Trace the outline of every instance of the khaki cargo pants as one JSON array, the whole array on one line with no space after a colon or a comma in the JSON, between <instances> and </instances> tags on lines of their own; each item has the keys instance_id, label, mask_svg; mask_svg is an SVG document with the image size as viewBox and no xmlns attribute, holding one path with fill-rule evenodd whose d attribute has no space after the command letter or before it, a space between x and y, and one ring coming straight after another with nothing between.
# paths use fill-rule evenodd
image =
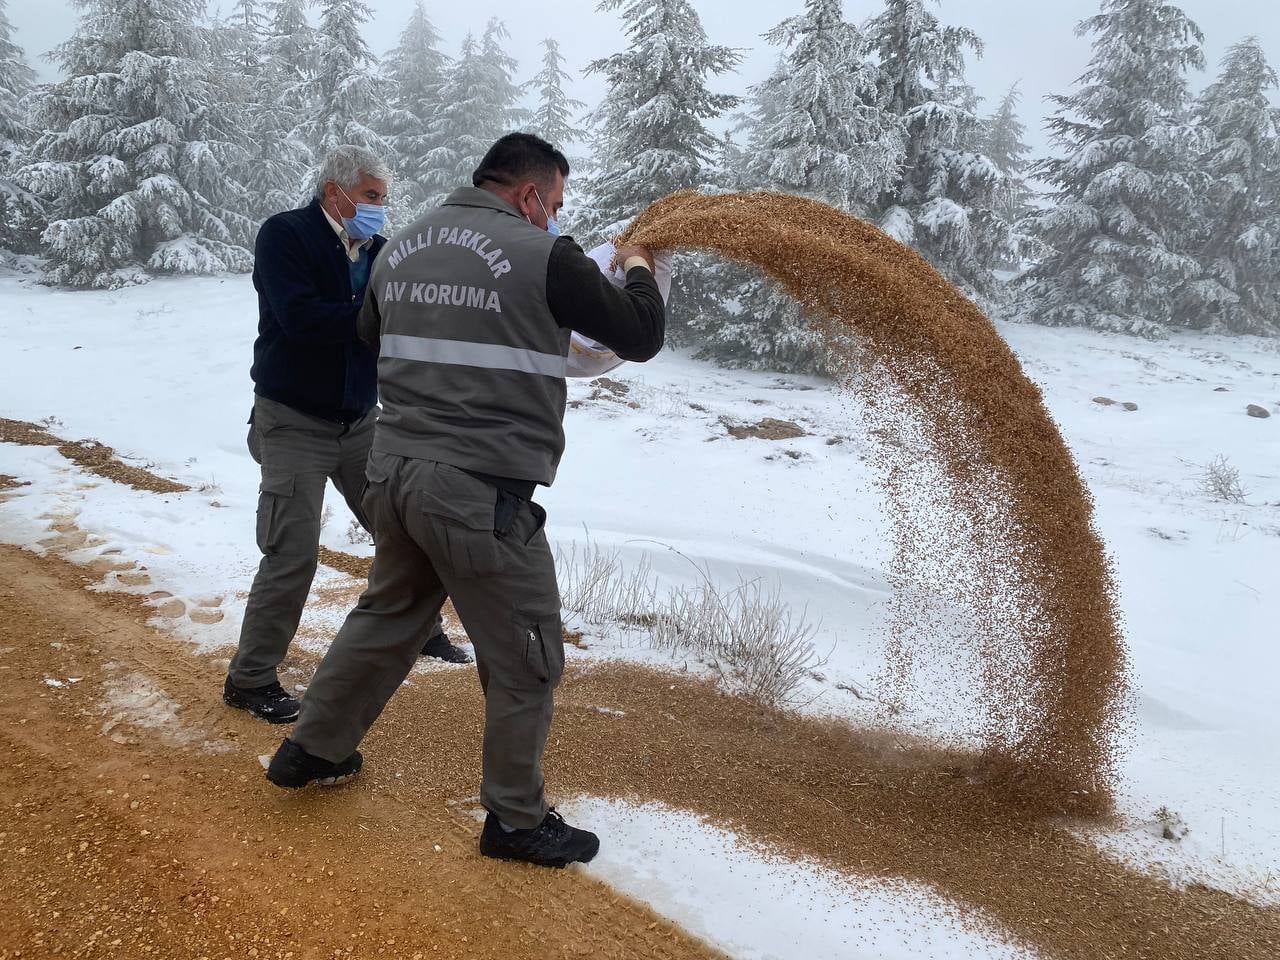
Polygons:
<instances>
[{"instance_id":1,"label":"khaki cargo pants","mask_svg":"<svg viewBox=\"0 0 1280 960\"><path fill-rule=\"evenodd\" d=\"M373 438L375 412L350 425L326 421L262 397L255 397L248 438L249 452L261 466L262 475L257 515L257 543L263 555L248 597L238 648L228 671L232 683L243 688L260 687L278 680L277 671L297 630L318 563L321 520L326 482L331 479L364 529L372 529L361 505L366 466ZM437 621L432 632L443 630Z\"/></svg>"},{"instance_id":2,"label":"khaki cargo pants","mask_svg":"<svg viewBox=\"0 0 1280 960\"><path fill-rule=\"evenodd\" d=\"M479 678L486 700L481 802L512 828L537 826L546 814L541 760L553 714L553 693L564 667L559 598L552 555L544 532L545 512L536 504L509 495L449 465L374 452L370 458L364 506L374 527L376 550L368 586L324 658L302 701L301 715L290 738L309 753L336 762L350 756L413 666L424 625L432 622L448 594L475 649Z\"/></svg>"}]
</instances>

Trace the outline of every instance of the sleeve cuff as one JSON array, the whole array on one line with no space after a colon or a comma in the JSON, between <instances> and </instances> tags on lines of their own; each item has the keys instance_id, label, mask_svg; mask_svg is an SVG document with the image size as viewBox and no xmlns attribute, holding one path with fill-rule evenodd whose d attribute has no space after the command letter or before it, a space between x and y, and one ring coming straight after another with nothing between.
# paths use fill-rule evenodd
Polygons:
<instances>
[{"instance_id":1,"label":"sleeve cuff","mask_svg":"<svg viewBox=\"0 0 1280 960\"><path fill-rule=\"evenodd\" d=\"M626 260L624 264L624 274L636 267L641 267L648 271L650 270L648 262L644 257L637 255L633 255Z\"/></svg>"}]
</instances>

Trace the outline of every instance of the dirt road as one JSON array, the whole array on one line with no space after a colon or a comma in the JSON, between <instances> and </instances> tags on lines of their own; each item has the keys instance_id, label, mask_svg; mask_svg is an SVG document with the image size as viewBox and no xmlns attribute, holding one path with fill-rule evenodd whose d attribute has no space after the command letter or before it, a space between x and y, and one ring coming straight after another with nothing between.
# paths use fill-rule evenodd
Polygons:
<instances>
[{"instance_id":1,"label":"dirt road","mask_svg":"<svg viewBox=\"0 0 1280 960\"><path fill-rule=\"evenodd\" d=\"M578 870L554 871L484 861L474 850L479 827L467 808L477 788L481 703L471 669L414 674L366 743L366 773L341 788L285 793L267 785L254 758L273 749L282 733L220 704L221 670L213 658L194 656L176 639L145 624L153 611L135 597L86 591L96 577L66 562L0 546L0 811L0 959L75 956L139 958L707 957L712 950ZM572 671L563 686L548 761L548 781L561 796L581 791L662 800L718 819L784 852L801 853L852 873L920 880L992 919L1014 937L1052 957L1265 958L1280 956L1280 914L1201 887L1182 891L1116 864L1053 824L1023 821L972 783L955 759L864 736L840 725L766 713L702 684L628 667Z\"/></svg>"}]
</instances>

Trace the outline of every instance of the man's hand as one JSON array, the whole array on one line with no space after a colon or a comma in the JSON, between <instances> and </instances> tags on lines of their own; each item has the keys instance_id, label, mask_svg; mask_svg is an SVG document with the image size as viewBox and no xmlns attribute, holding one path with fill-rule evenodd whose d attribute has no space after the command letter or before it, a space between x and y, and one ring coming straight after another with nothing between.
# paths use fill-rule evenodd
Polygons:
<instances>
[{"instance_id":1,"label":"man's hand","mask_svg":"<svg viewBox=\"0 0 1280 960\"><path fill-rule=\"evenodd\" d=\"M654 257L648 248L634 244L616 248L615 263L624 269L627 261L633 257L642 257L651 273L656 273Z\"/></svg>"}]
</instances>

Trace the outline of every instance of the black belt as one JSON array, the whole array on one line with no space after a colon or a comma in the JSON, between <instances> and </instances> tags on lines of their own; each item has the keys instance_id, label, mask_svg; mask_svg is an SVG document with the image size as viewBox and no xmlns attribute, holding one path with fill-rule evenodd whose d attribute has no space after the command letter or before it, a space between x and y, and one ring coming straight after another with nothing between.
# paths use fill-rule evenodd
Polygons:
<instances>
[{"instance_id":1,"label":"black belt","mask_svg":"<svg viewBox=\"0 0 1280 960\"><path fill-rule=\"evenodd\" d=\"M498 476L463 468L458 468L467 474L481 481L513 495L527 501L532 500L537 484L533 481Z\"/></svg>"}]
</instances>

